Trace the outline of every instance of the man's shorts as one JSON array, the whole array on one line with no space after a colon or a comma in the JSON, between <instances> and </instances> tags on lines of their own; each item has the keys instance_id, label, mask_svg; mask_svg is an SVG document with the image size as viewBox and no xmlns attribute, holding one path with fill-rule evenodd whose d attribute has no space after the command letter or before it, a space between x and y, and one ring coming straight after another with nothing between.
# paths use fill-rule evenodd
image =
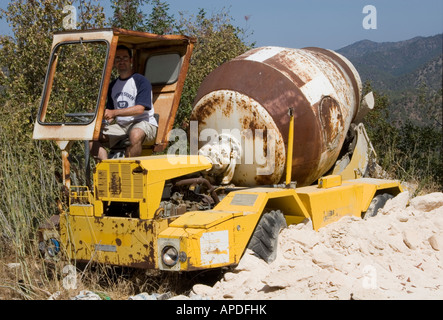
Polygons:
<instances>
[{"instance_id":1,"label":"man's shorts","mask_svg":"<svg viewBox=\"0 0 443 320\"><path fill-rule=\"evenodd\" d=\"M129 132L134 128L138 128L144 131L146 135L143 145L153 145L155 142L157 131L157 127L151 124L147 121L140 121L135 123L131 122L126 124L122 124L114 123L110 125L105 125L102 130L103 134L108 137L109 141L106 145L111 148L115 146L119 141L129 138Z\"/></svg>"}]
</instances>

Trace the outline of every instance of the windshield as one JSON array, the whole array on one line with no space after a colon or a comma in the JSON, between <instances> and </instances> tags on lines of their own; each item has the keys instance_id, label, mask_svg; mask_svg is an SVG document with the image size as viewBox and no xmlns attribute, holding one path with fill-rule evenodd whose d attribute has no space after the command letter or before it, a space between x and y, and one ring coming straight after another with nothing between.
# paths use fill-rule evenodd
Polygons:
<instances>
[{"instance_id":1,"label":"windshield","mask_svg":"<svg viewBox=\"0 0 443 320\"><path fill-rule=\"evenodd\" d=\"M82 41L81 38L79 42L67 42L57 45L53 50L46 80L43 102L39 117L39 122L43 124L86 124L91 123L94 119L96 114L109 47L107 41Z\"/></svg>"}]
</instances>

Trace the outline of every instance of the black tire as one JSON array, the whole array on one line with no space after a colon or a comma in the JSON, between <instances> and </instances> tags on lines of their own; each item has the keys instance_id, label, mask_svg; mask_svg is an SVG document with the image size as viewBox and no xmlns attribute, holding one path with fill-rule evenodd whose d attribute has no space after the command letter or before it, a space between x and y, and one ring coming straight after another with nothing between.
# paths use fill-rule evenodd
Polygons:
<instances>
[{"instance_id":1,"label":"black tire","mask_svg":"<svg viewBox=\"0 0 443 320\"><path fill-rule=\"evenodd\" d=\"M269 263L275 260L277 254L278 238L279 233L281 229L285 228L287 225L286 221L282 212L278 210L274 210L263 214L252 236L247 248L251 250L259 257L268 263Z\"/></svg>"},{"instance_id":2,"label":"black tire","mask_svg":"<svg viewBox=\"0 0 443 320\"><path fill-rule=\"evenodd\" d=\"M378 211L385 206L386 202L393 197L391 194L383 193L385 194L380 194L374 197L369 206L367 211L363 214L362 219L366 220L377 215Z\"/></svg>"}]
</instances>

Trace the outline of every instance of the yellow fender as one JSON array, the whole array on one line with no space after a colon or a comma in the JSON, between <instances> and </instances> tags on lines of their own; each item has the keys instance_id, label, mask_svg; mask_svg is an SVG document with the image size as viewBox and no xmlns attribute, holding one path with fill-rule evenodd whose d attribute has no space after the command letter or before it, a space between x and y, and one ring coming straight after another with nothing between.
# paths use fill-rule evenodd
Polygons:
<instances>
[{"instance_id":1,"label":"yellow fender","mask_svg":"<svg viewBox=\"0 0 443 320\"><path fill-rule=\"evenodd\" d=\"M172 222L167 229L159 234L158 245L159 258L158 263L159 268L163 270L194 270L232 265L238 264L247 247L248 243L263 212L273 209L278 209L285 213L285 217L288 223L298 223L309 217L309 215L294 189L254 188L229 193L220 203L211 210L189 212ZM176 260L165 260L165 253L169 250Z\"/></svg>"}]
</instances>

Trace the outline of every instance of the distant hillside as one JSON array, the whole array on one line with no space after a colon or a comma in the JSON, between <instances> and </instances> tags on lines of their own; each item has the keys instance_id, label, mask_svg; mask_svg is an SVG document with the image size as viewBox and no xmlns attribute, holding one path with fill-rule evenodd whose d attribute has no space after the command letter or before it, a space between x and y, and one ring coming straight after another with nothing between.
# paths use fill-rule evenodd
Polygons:
<instances>
[{"instance_id":1,"label":"distant hillside","mask_svg":"<svg viewBox=\"0 0 443 320\"><path fill-rule=\"evenodd\" d=\"M393 119L405 118L405 114L417 123L425 124L429 122L429 109L441 108L442 70L443 46L443 34L427 37L417 37L404 41L379 43L367 40L360 41L345 47L337 51L349 59L354 65L360 74L363 83L369 79L373 88L380 93L388 95L390 100Z\"/></svg>"}]
</instances>

